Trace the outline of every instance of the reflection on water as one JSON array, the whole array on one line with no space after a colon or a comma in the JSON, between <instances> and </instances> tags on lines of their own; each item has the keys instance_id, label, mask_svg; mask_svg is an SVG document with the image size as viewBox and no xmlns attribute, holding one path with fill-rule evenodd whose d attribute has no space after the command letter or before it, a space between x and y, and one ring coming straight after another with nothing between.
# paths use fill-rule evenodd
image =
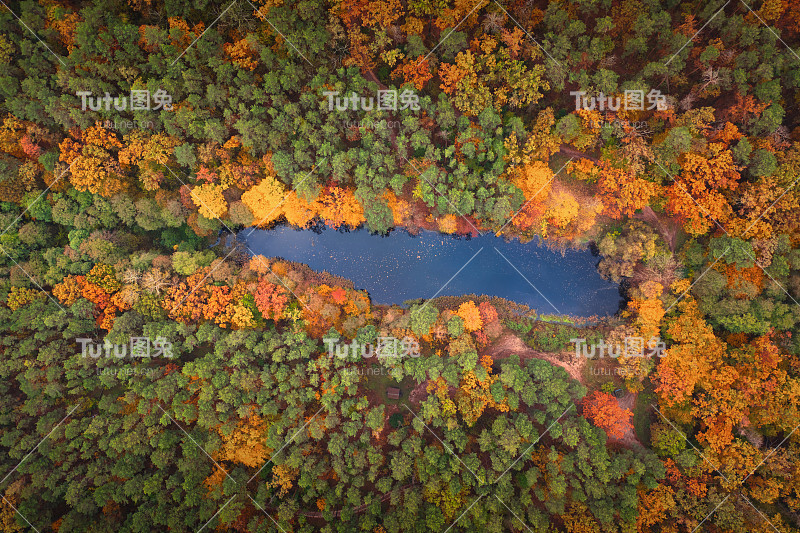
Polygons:
<instances>
[{"instance_id":1,"label":"reflection on water","mask_svg":"<svg viewBox=\"0 0 800 533\"><path fill-rule=\"evenodd\" d=\"M568 252L564 255L540 246L534 242L523 244L518 241L507 242L491 234L469 239L428 232L413 236L404 231L394 231L388 236L378 236L362 230L344 233L328 229L318 232L282 226L272 230L243 231L240 235L255 253L307 264L314 270L325 271L353 280L357 289L366 289L376 304L400 304L406 300L445 295L482 294L501 297L528 305L542 314L559 313L582 316L615 314L620 302L617 285L603 280L596 271L597 259L588 249Z\"/></svg>"}]
</instances>

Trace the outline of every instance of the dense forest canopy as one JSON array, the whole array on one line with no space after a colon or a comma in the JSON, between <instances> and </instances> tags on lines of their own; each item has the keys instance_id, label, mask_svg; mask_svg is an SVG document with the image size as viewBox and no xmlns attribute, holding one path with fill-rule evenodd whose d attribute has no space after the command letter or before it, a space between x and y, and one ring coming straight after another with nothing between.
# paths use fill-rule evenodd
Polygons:
<instances>
[{"instance_id":1,"label":"dense forest canopy","mask_svg":"<svg viewBox=\"0 0 800 533\"><path fill-rule=\"evenodd\" d=\"M507 0L235 0L228 2L157 0L29 0L0 3L0 519L2 531L148 532L153 531L341 532L514 531L586 533L800 532L800 98L800 12L794 0ZM562 249L591 245L598 253L598 272L623 286L625 303L615 317L561 317L488 295L447 296L380 306L352 281L248 249L235 233L281 224L314 229L435 232L464 237L490 233Z\"/></svg>"}]
</instances>

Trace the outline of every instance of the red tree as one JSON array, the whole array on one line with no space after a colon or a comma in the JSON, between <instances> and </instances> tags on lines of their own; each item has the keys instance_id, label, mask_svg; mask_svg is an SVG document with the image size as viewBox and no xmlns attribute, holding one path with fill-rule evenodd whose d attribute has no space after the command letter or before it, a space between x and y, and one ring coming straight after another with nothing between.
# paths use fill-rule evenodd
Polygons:
<instances>
[{"instance_id":1,"label":"red tree","mask_svg":"<svg viewBox=\"0 0 800 533\"><path fill-rule=\"evenodd\" d=\"M491 303L487 302L482 302L478 307L484 325L491 323L498 319L498 314L495 308Z\"/></svg>"},{"instance_id":2,"label":"red tree","mask_svg":"<svg viewBox=\"0 0 800 533\"><path fill-rule=\"evenodd\" d=\"M584 417L590 420L593 424L602 429L613 439L621 439L627 431L633 428L630 420L633 414L630 410L622 409L615 398L610 394L598 391L597 390L583 399L583 413Z\"/></svg>"},{"instance_id":3,"label":"red tree","mask_svg":"<svg viewBox=\"0 0 800 533\"><path fill-rule=\"evenodd\" d=\"M278 320L282 316L282 312L289 299L283 287L271 283L265 279L261 279L255 294L255 302L257 307L265 318Z\"/></svg>"}]
</instances>

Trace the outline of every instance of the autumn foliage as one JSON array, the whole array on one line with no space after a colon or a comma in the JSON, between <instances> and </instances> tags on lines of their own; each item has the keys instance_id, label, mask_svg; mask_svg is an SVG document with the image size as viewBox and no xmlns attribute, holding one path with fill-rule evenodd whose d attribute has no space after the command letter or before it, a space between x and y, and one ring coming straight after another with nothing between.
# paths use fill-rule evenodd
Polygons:
<instances>
[{"instance_id":1,"label":"autumn foliage","mask_svg":"<svg viewBox=\"0 0 800 533\"><path fill-rule=\"evenodd\" d=\"M464 322L464 326L467 331L478 331L483 325L480 311L473 301L470 300L461 304L457 312L458 316L462 318Z\"/></svg>"},{"instance_id":2,"label":"autumn foliage","mask_svg":"<svg viewBox=\"0 0 800 533\"><path fill-rule=\"evenodd\" d=\"M583 415L595 425L607 432L610 438L616 439L620 439L633 427L631 422L632 412L626 409L622 409L619 405L618 401L610 394L598 391L595 391L583 399L582 405Z\"/></svg>"},{"instance_id":3,"label":"autumn foliage","mask_svg":"<svg viewBox=\"0 0 800 533\"><path fill-rule=\"evenodd\" d=\"M257 185L246 192L242 196L242 201L248 208L253 215L255 220L254 225L260 226L269 224L282 215L281 207L286 193L282 184L273 177L267 176Z\"/></svg>"},{"instance_id":4,"label":"autumn foliage","mask_svg":"<svg viewBox=\"0 0 800 533\"><path fill-rule=\"evenodd\" d=\"M255 303L258 309L265 318L277 320L282 317L283 310L289 299L284 288L268 281L266 278L262 278L259 283L255 293Z\"/></svg>"}]
</instances>

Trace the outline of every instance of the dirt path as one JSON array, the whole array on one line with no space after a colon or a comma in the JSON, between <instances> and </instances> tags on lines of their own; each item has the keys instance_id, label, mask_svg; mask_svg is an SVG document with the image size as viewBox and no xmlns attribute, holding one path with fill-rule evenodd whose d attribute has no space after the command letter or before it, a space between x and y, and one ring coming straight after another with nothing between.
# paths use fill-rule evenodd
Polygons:
<instances>
[{"instance_id":1,"label":"dirt path","mask_svg":"<svg viewBox=\"0 0 800 533\"><path fill-rule=\"evenodd\" d=\"M517 355L523 360L534 358L542 359L565 369L571 377L584 385L587 385L584 373L586 359L582 357L576 357L573 351L567 351L556 353L550 353L540 352L529 347L517 336L512 333L505 333L485 352L495 359L501 359L513 355ZM638 439L632 426L621 439L613 439L609 438L609 442L619 444L628 448L644 447ZM627 393L623 398L618 400L620 406L633 412L638 394Z\"/></svg>"},{"instance_id":2,"label":"dirt path","mask_svg":"<svg viewBox=\"0 0 800 533\"><path fill-rule=\"evenodd\" d=\"M574 352L568 351L557 353L552 353L540 352L531 348L524 343L519 337L512 333L505 333L494 343L485 352L494 359L501 359L513 355L517 355L523 360L534 358L543 359L553 364L564 368L572 378L585 385L586 383L583 373L586 362L584 358L576 358Z\"/></svg>"},{"instance_id":3,"label":"dirt path","mask_svg":"<svg viewBox=\"0 0 800 533\"><path fill-rule=\"evenodd\" d=\"M677 242L678 225L673 221L666 217L659 217L650 206L646 206L641 213L634 214L634 218L641 220L651 225L657 230L668 245L671 251L674 253Z\"/></svg>"},{"instance_id":4,"label":"dirt path","mask_svg":"<svg viewBox=\"0 0 800 533\"><path fill-rule=\"evenodd\" d=\"M637 439L633 426L631 426L621 439L613 439L609 438L609 442L617 443L629 448L644 447L644 445ZM618 399L618 403L621 408L629 410L633 412L638 397L638 393L628 393L622 398Z\"/></svg>"},{"instance_id":5,"label":"dirt path","mask_svg":"<svg viewBox=\"0 0 800 533\"><path fill-rule=\"evenodd\" d=\"M599 162L598 158L588 153L580 151L573 147L567 144L561 144L559 148L560 152L568 156L578 159L582 158L587 159L595 163Z\"/></svg>"}]
</instances>

